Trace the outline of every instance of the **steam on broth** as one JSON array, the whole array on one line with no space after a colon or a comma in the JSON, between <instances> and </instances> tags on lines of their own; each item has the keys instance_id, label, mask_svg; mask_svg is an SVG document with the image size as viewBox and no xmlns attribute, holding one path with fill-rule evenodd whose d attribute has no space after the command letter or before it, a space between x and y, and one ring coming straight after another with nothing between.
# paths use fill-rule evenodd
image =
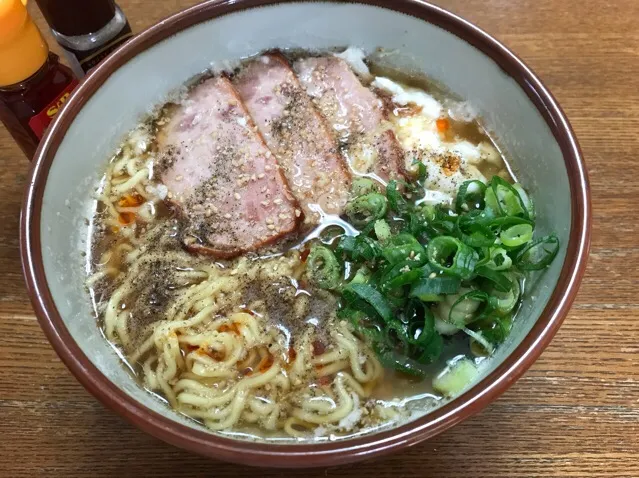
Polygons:
<instances>
[{"instance_id":1,"label":"steam on broth","mask_svg":"<svg viewBox=\"0 0 639 478\"><path fill-rule=\"evenodd\" d=\"M269 53L243 61L235 71L197 78L179 101L168 103L130 133L111 159L99 187L96 212L92 222L89 286L101 327L145 388L166 400L171 407L218 432L275 438L322 439L349 436L396 424L471 385L482 361L491 355L510 330L523 289L524 270L545 267L556 253L553 237L533 241L534 214L530 199L519 185L513 186L504 159L466 104L414 78L368 66L359 50L350 48L343 54Z\"/></svg>"}]
</instances>

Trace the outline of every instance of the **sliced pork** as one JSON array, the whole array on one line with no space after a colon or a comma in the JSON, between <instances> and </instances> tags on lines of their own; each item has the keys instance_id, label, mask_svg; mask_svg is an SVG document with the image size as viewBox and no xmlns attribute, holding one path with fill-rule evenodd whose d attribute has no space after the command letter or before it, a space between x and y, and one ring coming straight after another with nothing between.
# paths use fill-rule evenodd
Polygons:
<instances>
[{"instance_id":1,"label":"sliced pork","mask_svg":"<svg viewBox=\"0 0 639 478\"><path fill-rule=\"evenodd\" d=\"M340 141L348 146L347 150L352 168L361 173L374 173L385 181L401 177L404 170L403 151L386 119L386 109L382 100L372 91L363 85L349 66L343 59L333 56L303 58L293 65L301 83L332 126Z\"/></svg>"},{"instance_id":2,"label":"sliced pork","mask_svg":"<svg viewBox=\"0 0 639 478\"><path fill-rule=\"evenodd\" d=\"M294 195L304 210L307 224L316 224L319 220L317 205L327 214L340 214L347 200L350 187L350 174L348 167L339 151L339 145L325 120L311 101L285 58L278 54L266 54L248 63L234 79L234 84L270 149L274 152Z\"/></svg>"},{"instance_id":3,"label":"sliced pork","mask_svg":"<svg viewBox=\"0 0 639 478\"><path fill-rule=\"evenodd\" d=\"M191 90L185 102L175 108L167 122L158 134L160 161L159 176L168 189L167 201L177 211L184 223L184 245L190 250L223 258L230 258L272 242L295 229L302 213L290 191L272 153L264 142L231 82L226 77L207 79Z\"/></svg>"}]
</instances>

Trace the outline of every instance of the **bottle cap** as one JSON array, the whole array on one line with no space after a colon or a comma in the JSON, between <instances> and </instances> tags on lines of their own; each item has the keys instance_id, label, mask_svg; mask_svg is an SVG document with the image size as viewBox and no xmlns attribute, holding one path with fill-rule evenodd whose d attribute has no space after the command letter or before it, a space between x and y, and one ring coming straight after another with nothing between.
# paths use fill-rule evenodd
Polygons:
<instances>
[{"instance_id":1,"label":"bottle cap","mask_svg":"<svg viewBox=\"0 0 639 478\"><path fill-rule=\"evenodd\" d=\"M25 80L38 71L46 61L48 56L48 46L28 14L26 7L26 0L0 0L0 86L6 86L15 84Z\"/></svg>"},{"instance_id":2,"label":"bottle cap","mask_svg":"<svg viewBox=\"0 0 639 478\"><path fill-rule=\"evenodd\" d=\"M97 32L107 25L110 20L114 17L116 10L114 0L36 0L37 3L45 19L53 31L66 36L81 36Z\"/></svg>"}]
</instances>

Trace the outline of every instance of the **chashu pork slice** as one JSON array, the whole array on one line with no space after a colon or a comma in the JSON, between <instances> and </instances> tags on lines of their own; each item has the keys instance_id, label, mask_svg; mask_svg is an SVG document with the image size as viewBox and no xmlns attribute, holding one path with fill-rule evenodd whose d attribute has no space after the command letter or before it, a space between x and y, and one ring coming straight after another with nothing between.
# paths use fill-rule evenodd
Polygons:
<instances>
[{"instance_id":1,"label":"chashu pork slice","mask_svg":"<svg viewBox=\"0 0 639 478\"><path fill-rule=\"evenodd\" d=\"M233 80L242 99L269 147L275 154L294 195L301 205L308 225L316 224L320 218L317 206L326 214L340 214L348 199L351 177L348 166L339 151L339 145L325 120L311 101L284 57L276 53L261 56L248 63Z\"/></svg>"},{"instance_id":2,"label":"chashu pork slice","mask_svg":"<svg viewBox=\"0 0 639 478\"><path fill-rule=\"evenodd\" d=\"M354 170L361 173L373 173L385 181L400 178L404 173L404 158L403 151L390 125L386 120L387 112L383 101L372 91L361 83L357 76L343 59L333 56L303 58L294 63L294 68L302 84L322 113L327 118L340 142L347 145L349 159Z\"/></svg>"},{"instance_id":3,"label":"chashu pork slice","mask_svg":"<svg viewBox=\"0 0 639 478\"><path fill-rule=\"evenodd\" d=\"M184 102L176 107L168 120L158 133L158 143L160 158L159 177L168 190L167 201L183 222L183 241L188 250L221 258L230 258L273 242L295 229L302 214L283 177L273 155L264 142L230 80L223 76L206 80L192 89Z\"/></svg>"}]
</instances>

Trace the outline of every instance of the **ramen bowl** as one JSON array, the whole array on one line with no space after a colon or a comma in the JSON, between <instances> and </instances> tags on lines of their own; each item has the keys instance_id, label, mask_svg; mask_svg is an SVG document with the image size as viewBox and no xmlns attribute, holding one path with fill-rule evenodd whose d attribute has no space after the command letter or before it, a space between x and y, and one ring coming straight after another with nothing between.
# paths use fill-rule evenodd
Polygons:
<instances>
[{"instance_id":1,"label":"ramen bowl","mask_svg":"<svg viewBox=\"0 0 639 478\"><path fill-rule=\"evenodd\" d=\"M261 0L214 0L195 6L149 28L115 52L83 81L47 133L36 153L21 218L21 241L23 268L33 306L43 329L57 353L83 386L109 407L141 429L169 443L200 454L224 460L262 466L303 467L337 465L387 453L427 440L478 412L507 389L533 363L554 336L575 297L584 271L589 245L591 214L586 170L574 135L559 105L531 70L499 42L463 19L437 7L417 0L360 0L356 2L317 2ZM514 329L473 386L464 393L398 425L355 437L318 442L280 443L265 439L251 440L214 433L170 409L154 395L144 390L124 366L97 326L86 284L85 255L88 240L86 223L95 186L108 159L122 139L154 105L160 104L187 79L210 67L270 49L322 49L351 45L369 52L383 50L382 60L388 67L423 74L471 103L508 158L515 174L535 197L538 214L537 228L543 233L556 232L562 246L556 260L529 287Z\"/></svg>"}]
</instances>

